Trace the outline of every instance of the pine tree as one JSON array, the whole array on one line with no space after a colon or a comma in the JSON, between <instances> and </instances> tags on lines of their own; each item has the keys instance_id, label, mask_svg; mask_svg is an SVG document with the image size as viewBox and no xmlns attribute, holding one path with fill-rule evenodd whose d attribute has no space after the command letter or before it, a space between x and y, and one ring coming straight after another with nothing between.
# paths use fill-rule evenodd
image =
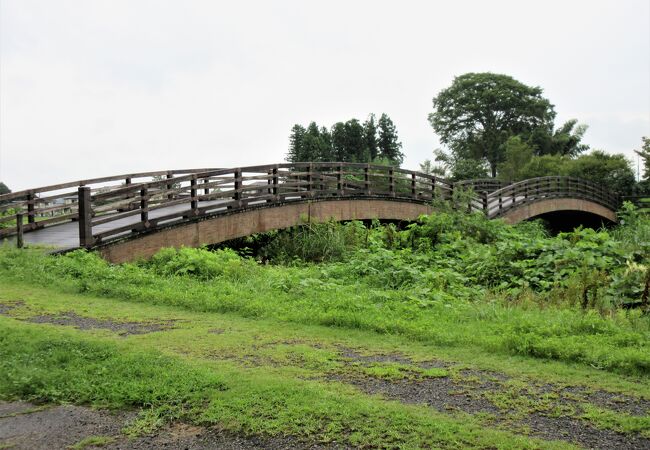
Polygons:
<instances>
[{"instance_id":1,"label":"pine tree","mask_svg":"<svg viewBox=\"0 0 650 450\"><path fill-rule=\"evenodd\" d=\"M307 128L303 141L303 153L301 161L303 162L314 161L322 161L323 146L319 127L315 122L311 122Z\"/></svg>"},{"instance_id":2,"label":"pine tree","mask_svg":"<svg viewBox=\"0 0 650 450\"><path fill-rule=\"evenodd\" d=\"M327 128L323 126L320 130L320 161L329 162L335 159L333 152L332 143L332 137L330 132Z\"/></svg>"},{"instance_id":3,"label":"pine tree","mask_svg":"<svg viewBox=\"0 0 650 450\"><path fill-rule=\"evenodd\" d=\"M289 140L290 140L290 144L288 152L286 156L286 160L290 162L298 162L302 160L303 156L304 138L306 131L304 127L296 123L292 128Z\"/></svg>"},{"instance_id":4,"label":"pine tree","mask_svg":"<svg viewBox=\"0 0 650 450\"><path fill-rule=\"evenodd\" d=\"M337 122L332 126L331 131L332 155L334 160L340 162L344 162L348 161L346 158L346 133L345 124L342 122Z\"/></svg>"},{"instance_id":5,"label":"pine tree","mask_svg":"<svg viewBox=\"0 0 650 450\"><path fill-rule=\"evenodd\" d=\"M354 162L367 162L369 158L365 151L364 138L364 129L357 119L350 119L345 124L346 142L345 149L345 161Z\"/></svg>"},{"instance_id":6,"label":"pine tree","mask_svg":"<svg viewBox=\"0 0 650 450\"><path fill-rule=\"evenodd\" d=\"M396 128L394 124L387 114L382 113L378 122L379 134L378 144L379 152L379 157L387 159L391 161L398 166L402 163L404 155L401 151L402 144L399 142Z\"/></svg>"},{"instance_id":7,"label":"pine tree","mask_svg":"<svg viewBox=\"0 0 650 450\"><path fill-rule=\"evenodd\" d=\"M375 115L371 113L368 118L364 124L364 144L366 148L366 152L368 153L370 160L374 160L378 157L379 151L377 137L377 129L375 121Z\"/></svg>"}]
</instances>

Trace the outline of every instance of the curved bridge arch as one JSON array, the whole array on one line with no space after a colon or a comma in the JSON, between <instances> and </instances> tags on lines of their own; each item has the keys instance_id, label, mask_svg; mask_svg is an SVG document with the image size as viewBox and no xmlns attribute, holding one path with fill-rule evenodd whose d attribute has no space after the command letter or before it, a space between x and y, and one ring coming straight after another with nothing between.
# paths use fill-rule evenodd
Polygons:
<instances>
[{"instance_id":1,"label":"curved bridge arch","mask_svg":"<svg viewBox=\"0 0 650 450\"><path fill-rule=\"evenodd\" d=\"M131 239L126 239L100 246L98 250L105 259L115 263L148 258L164 247L193 247L214 244L259 233L282 229L313 222L362 220L381 219L386 220L415 221L420 215L432 213L432 206L423 203L384 199L360 199L320 200L309 200L268 207L259 207L235 213L218 215L165 228Z\"/></svg>"},{"instance_id":2,"label":"curved bridge arch","mask_svg":"<svg viewBox=\"0 0 650 450\"><path fill-rule=\"evenodd\" d=\"M325 162L266 165L227 169L193 169L118 175L36 188L0 196L0 239L7 236L20 242L47 244L62 250L76 248L99 249L109 260L118 261L148 256L160 247L169 246L210 244L255 233L296 225L307 220L329 220L377 219L414 220L420 215L432 212L432 203L439 200L450 201L458 209L481 212L490 218L501 218L513 223L553 211L584 211L615 222L620 197L603 186L583 180L565 177L542 177L511 184L491 180L470 180L456 183L429 174L392 167L358 163ZM471 187L475 195L459 202L454 193Z\"/></svg>"},{"instance_id":3,"label":"curved bridge arch","mask_svg":"<svg viewBox=\"0 0 650 450\"><path fill-rule=\"evenodd\" d=\"M574 198L556 198L552 199L539 200L531 203L523 204L513 208L502 214L500 217L510 224L514 224L539 217L549 213L554 213L564 211L587 213L596 216L604 221L613 223L617 221L616 213L600 204L589 200Z\"/></svg>"}]
</instances>

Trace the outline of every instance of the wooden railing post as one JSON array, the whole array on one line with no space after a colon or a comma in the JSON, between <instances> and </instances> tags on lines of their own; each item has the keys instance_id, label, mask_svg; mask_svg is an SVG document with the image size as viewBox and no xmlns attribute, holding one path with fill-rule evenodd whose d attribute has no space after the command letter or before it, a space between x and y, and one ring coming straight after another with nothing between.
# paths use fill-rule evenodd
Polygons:
<instances>
[{"instance_id":1,"label":"wooden railing post","mask_svg":"<svg viewBox=\"0 0 650 450\"><path fill-rule=\"evenodd\" d=\"M313 195L313 164L310 162L307 169L308 170L307 181L307 197L312 197Z\"/></svg>"},{"instance_id":2,"label":"wooden railing post","mask_svg":"<svg viewBox=\"0 0 650 450\"><path fill-rule=\"evenodd\" d=\"M204 188L204 195L209 195L210 191L210 189L208 188ZM209 182L209 178L205 178L203 181L203 184L208 184Z\"/></svg>"},{"instance_id":3,"label":"wooden railing post","mask_svg":"<svg viewBox=\"0 0 650 450\"><path fill-rule=\"evenodd\" d=\"M125 186L129 187L132 183L132 178L130 177L126 177L125 180ZM130 193L126 195L126 198L132 198L136 195L134 193ZM130 206L129 209L131 209Z\"/></svg>"},{"instance_id":4,"label":"wooden railing post","mask_svg":"<svg viewBox=\"0 0 650 450\"><path fill-rule=\"evenodd\" d=\"M35 223L35 201L36 197L34 193L30 191L27 196L27 209L28 215L27 219L29 225Z\"/></svg>"},{"instance_id":5,"label":"wooden railing post","mask_svg":"<svg viewBox=\"0 0 650 450\"><path fill-rule=\"evenodd\" d=\"M367 164L364 168L364 194L366 195L370 195L370 187L369 168L369 164Z\"/></svg>"},{"instance_id":6,"label":"wooden railing post","mask_svg":"<svg viewBox=\"0 0 650 450\"><path fill-rule=\"evenodd\" d=\"M487 217L489 213L488 208L488 191L483 191L482 194L482 208L485 215Z\"/></svg>"},{"instance_id":7,"label":"wooden railing post","mask_svg":"<svg viewBox=\"0 0 650 450\"><path fill-rule=\"evenodd\" d=\"M197 179L196 174L194 174L190 182L190 196L191 200L190 205L194 215L198 215L198 211L197 188Z\"/></svg>"},{"instance_id":8,"label":"wooden railing post","mask_svg":"<svg viewBox=\"0 0 650 450\"><path fill-rule=\"evenodd\" d=\"M241 206L242 192L241 187L242 189L242 172L240 168L234 169L234 194L233 198L237 203L237 207Z\"/></svg>"},{"instance_id":9,"label":"wooden railing post","mask_svg":"<svg viewBox=\"0 0 650 450\"><path fill-rule=\"evenodd\" d=\"M79 243L80 247L88 248L92 246L94 242L92 234L92 215L91 192L91 188L86 186L82 186L78 188L78 203Z\"/></svg>"},{"instance_id":10,"label":"wooden railing post","mask_svg":"<svg viewBox=\"0 0 650 450\"><path fill-rule=\"evenodd\" d=\"M342 180L343 171L343 167L340 163L337 167L337 171L336 175L337 179L337 194L340 196L344 195L343 183Z\"/></svg>"},{"instance_id":11,"label":"wooden railing post","mask_svg":"<svg viewBox=\"0 0 650 450\"><path fill-rule=\"evenodd\" d=\"M140 213L142 225L146 228L148 225L148 189L146 186L140 189Z\"/></svg>"},{"instance_id":12,"label":"wooden railing post","mask_svg":"<svg viewBox=\"0 0 650 450\"><path fill-rule=\"evenodd\" d=\"M432 201L435 199L436 185L436 177L434 176L432 176L431 181L431 199Z\"/></svg>"},{"instance_id":13,"label":"wooden railing post","mask_svg":"<svg viewBox=\"0 0 650 450\"><path fill-rule=\"evenodd\" d=\"M24 244L23 235L23 214L18 213L20 214L16 214L16 230L17 234L16 239L16 244L17 248L23 248Z\"/></svg>"},{"instance_id":14,"label":"wooden railing post","mask_svg":"<svg viewBox=\"0 0 650 450\"><path fill-rule=\"evenodd\" d=\"M411 176L411 194L412 198L416 198L417 197L416 186L416 177L415 173L412 173Z\"/></svg>"},{"instance_id":15,"label":"wooden railing post","mask_svg":"<svg viewBox=\"0 0 650 450\"><path fill-rule=\"evenodd\" d=\"M278 167L279 166L275 165L272 170L273 180L273 186L272 193L274 197L274 201L278 201L278 192L279 194L278 187L279 183L278 172Z\"/></svg>"},{"instance_id":16,"label":"wooden railing post","mask_svg":"<svg viewBox=\"0 0 650 450\"><path fill-rule=\"evenodd\" d=\"M388 172L389 180L389 193L391 197L395 197L395 188L394 175L394 171L393 167L390 167Z\"/></svg>"},{"instance_id":17,"label":"wooden railing post","mask_svg":"<svg viewBox=\"0 0 650 450\"><path fill-rule=\"evenodd\" d=\"M173 177L173 173L170 171L168 171L166 176L167 180L171 180ZM166 187L168 191L172 189L173 188L173 184L172 182L168 182L166 185ZM172 200L173 199L173 195L172 193L168 193L167 196L168 200Z\"/></svg>"}]
</instances>

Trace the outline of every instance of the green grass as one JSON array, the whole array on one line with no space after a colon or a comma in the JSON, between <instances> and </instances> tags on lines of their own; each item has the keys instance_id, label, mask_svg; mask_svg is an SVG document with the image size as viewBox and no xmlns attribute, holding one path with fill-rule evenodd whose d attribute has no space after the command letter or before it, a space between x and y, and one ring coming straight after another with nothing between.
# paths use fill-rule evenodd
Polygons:
<instances>
[{"instance_id":1,"label":"green grass","mask_svg":"<svg viewBox=\"0 0 650 450\"><path fill-rule=\"evenodd\" d=\"M263 265L228 250L209 252L202 249L164 250L149 262L111 266L93 254L80 251L54 258L41 250L0 248L0 365L0 399L22 399L44 404L71 403L139 412L124 432L131 435L152 432L174 421L217 427L237 433L290 436L309 442L335 442L358 447L401 448L567 448L571 444L530 438L525 419L533 414L637 437L648 436L649 421L626 403L650 401L650 315L619 307L639 299L648 280L647 240L650 222L627 210L631 225L606 233L583 229L561 237L547 237L536 224L514 228L476 216L440 214L402 232L390 227L367 230L358 224L315 226L289 247L290 234L282 234L265 249L289 265ZM86 326L94 319L115 322L165 323L170 329L126 336L107 328L76 329L71 326L31 322L37 315L39 319L84 317ZM394 395L400 389L431 389L446 402L431 408L406 395L393 400L371 391ZM448 403L456 394L476 405L489 405L488 412L468 413ZM331 261L312 265L294 258L303 253L313 260ZM320 229L319 242L309 241ZM336 242L336 252L329 252L330 242ZM602 403L603 397L621 404Z\"/></svg>"},{"instance_id":2,"label":"green grass","mask_svg":"<svg viewBox=\"0 0 650 450\"><path fill-rule=\"evenodd\" d=\"M236 262L229 265L226 272L218 277L204 281L187 276L162 276L140 266L110 266L91 254L56 258L35 251L19 252L6 249L0 252L0 283L25 282L54 287L64 292L85 292L106 297L150 304L180 307L190 311L232 313L249 318L269 318L294 323L320 325L350 330L359 329L387 335L398 335L414 341L446 347L472 348L483 352L569 362L623 374L650 375L650 317L627 311L619 311L604 317L594 310L585 312L576 307L507 304L490 294L474 301L448 299L430 300L436 292L384 289L369 286L361 279L356 283L340 283L326 275L319 266L295 267L258 266L253 263Z\"/></svg>"},{"instance_id":3,"label":"green grass","mask_svg":"<svg viewBox=\"0 0 650 450\"><path fill-rule=\"evenodd\" d=\"M247 371L230 366L169 356L156 352L148 345L134 351L131 345L97 337L83 336L81 332L17 323L13 319L0 318L0 370L6 375L0 382L0 397L7 399L20 398L33 401L70 402L117 409L138 407L144 410L139 419L131 428L132 432L148 432L171 420L182 420L205 425L218 423L224 428L245 433L286 434L325 442L334 440L360 446L371 444L384 447L418 448L430 443L450 448L484 448L498 445L502 448L560 448L554 443L545 443L495 430L485 430L469 417L463 420L433 412L422 407L407 406L361 395L345 387L320 383L286 379L266 370Z\"/></svg>"},{"instance_id":4,"label":"green grass","mask_svg":"<svg viewBox=\"0 0 650 450\"><path fill-rule=\"evenodd\" d=\"M650 384L646 378L627 377L578 365L479 352L470 348L444 347L412 341L403 336L388 336L360 330L341 333L341 329L242 317L235 314L196 312L181 308L94 297L87 294L69 294L13 282L0 290L0 304L15 304L10 317L0 317L0 371L8 376L0 380L0 399L18 398L43 402L68 402L117 409L134 408L142 412L127 431L131 434L149 432L171 421L181 420L199 425L217 425L235 432L294 436L312 441L335 441L357 446L375 444L382 447L420 448L428 442L443 448L565 448L567 444L543 442L494 428L492 417L459 413L442 414L423 406L409 405L363 394L342 382L328 381L332 376L381 378L389 381L410 380L451 376L472 384L476 375L463 375L463 369L499 371L511 378L503 382L503 393L490 399L514 420L534 411L548 409L548 402L535 386L574 385L650 399ZM176 319L173 330L123 337L106 329L76 330L71 327L23 322L16 320L71 311L83 316L120 321L156 322ZM642 434L648 417L624 416L593 405L584 418L599 428ZM343 350L366 356L394 355L414 361L361 364L339 356ZM433 360L446 364L446 369L421 369L416 362Z\"/></svg>"},{"instance_id":5,"label":"green grass","mask_svg":"<svg viewBox=\"0 0 650 450\"><path fill-rule=\"evenodd\" d=\"M69 450L82 450L88 447L102 447L111 443L116 439L114 437L106 436L90 436L85 438L79 442L69 447L68 446Z\"/></svg>"}]
</instances>

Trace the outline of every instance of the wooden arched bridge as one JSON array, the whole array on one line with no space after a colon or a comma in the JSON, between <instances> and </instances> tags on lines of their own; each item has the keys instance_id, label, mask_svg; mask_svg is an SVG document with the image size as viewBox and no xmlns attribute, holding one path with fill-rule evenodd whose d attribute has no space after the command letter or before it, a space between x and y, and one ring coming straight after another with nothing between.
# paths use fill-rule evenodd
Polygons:
<instances>
[{"instance_id":1,"label":"wooden arched bridge","mask_svg":"<svg viewBox=\"0 0 650 450\"><path fill-rule=\"evenodd\" d=\"M603 221L615 221L621 198L604 186L576 178L560 177L535 178L512 184L489 180L472 180L454 183L432 175L398 168L356 163L288 163L237 168L211 168L140 173L84 180L26 190L0 196L0 237L27 243L48 245L58 249L85 248L97 249L110 261L119 262L148 257L164 246L196 246L216 243L256 233L289 227L308 221L381 219L390 220L414 220L421 215L432 213L435 201L455 201L455 207L482 212L490 218L499 218L514 223L549 213L578 212L589 214ZM470 189L475 195L458 196L457 192Z\"/></svg>"}]
</instances>

